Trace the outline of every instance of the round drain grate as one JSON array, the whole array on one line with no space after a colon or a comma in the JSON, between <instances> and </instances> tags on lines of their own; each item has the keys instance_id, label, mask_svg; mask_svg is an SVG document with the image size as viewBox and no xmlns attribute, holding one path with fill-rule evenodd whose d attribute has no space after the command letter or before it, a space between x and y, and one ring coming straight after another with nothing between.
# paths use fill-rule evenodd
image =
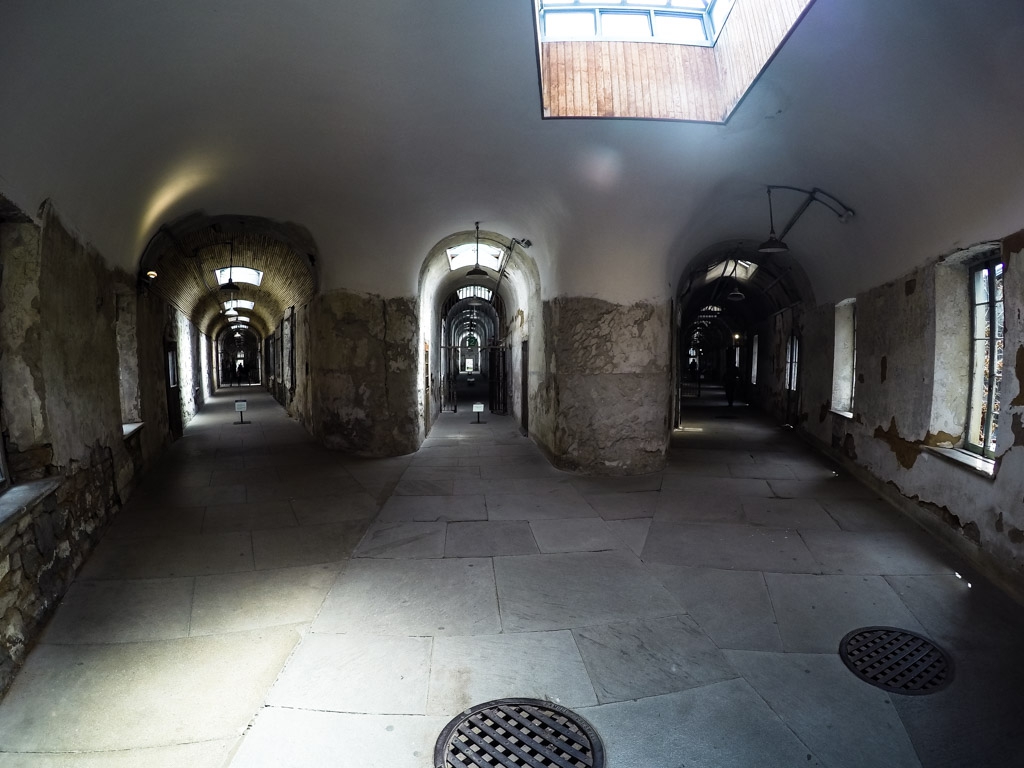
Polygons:
<instances>
[{"instance_id":1,"label":"round drain grate","mask_svg":"<svg viewBox=\"0 0 1024 768\"><path fill-rule=\"evenodd\" d=\"M891 627L874 626L857 629L847 634L840 643L839 653L845 664L860 678L887 691L902 694L919 695L937 692L947 686L953 679L953 662L943 650L927 639L915 633Z\"/></svg>"},{"instance_id":2,"label":"round drain grate","mask_svg":"<svg viewBox=\"0 0 1024 768\"><path fill-rule=\"evenodd\" d=\"M434 751L435 768L494 768L508 766L527 766L531 768L604 768L604 752L600 737L587 721L572 711L553 703L534 699L501 699L474 706L453 719L441 732Z\"/></svg>"}]
</instances>

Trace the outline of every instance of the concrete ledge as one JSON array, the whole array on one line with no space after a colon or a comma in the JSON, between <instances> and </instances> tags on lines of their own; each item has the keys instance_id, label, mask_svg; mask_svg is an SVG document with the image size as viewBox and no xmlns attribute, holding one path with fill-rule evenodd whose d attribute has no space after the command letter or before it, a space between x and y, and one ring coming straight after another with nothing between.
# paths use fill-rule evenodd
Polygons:
<instances>
[{"instance_id":1,"label":"concrete ledge","mask_svg":"<svg viewBox=\"0 0 1024 768\"><path fill-rule=\"evenodd\" d=\"M62 478L45 478L40 480L23 483L13 486L0 496L0 533L13 521L16 521L22 514L59 488Z\"/></svg>"}]
</instances>

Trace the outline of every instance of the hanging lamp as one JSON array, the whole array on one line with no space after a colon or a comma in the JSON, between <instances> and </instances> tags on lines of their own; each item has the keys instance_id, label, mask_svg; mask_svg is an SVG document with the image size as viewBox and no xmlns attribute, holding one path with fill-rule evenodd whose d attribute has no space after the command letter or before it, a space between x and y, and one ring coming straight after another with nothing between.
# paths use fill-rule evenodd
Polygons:
<instances>
[{"instance_id":1,"label":"hanging lamp","mask_svg":"<svg viewBox=\"0 0 1024 768\"><path fill-rule=\"evenodd\" d=\"M771 186L767 190L769 204L770 220L770 237L757 248L760 253L780 253L789 251L788 246L775 235L771 195Z\"/></svg>"},{"instance_id":2,"label":"hanging lamp","mask_svg":"<svg viewBox=\"0 0 1024 768\"><path fill-rule=\"evenodd\" d=\"M229 275L229 280L220 286L220 290L229 293L234 293L240 291L239 286L233 282L233 239L230 244Z\"/></svg>"},{"instance_id":3,"label":"hanging lamp","mask_svg":"<svg viewBox=\"0 0 1024 768\"><path fill-rule=\"evenodd\" d=\"M475 267L468 272L466 276L483 277L487 277L488 273L481 268L479 262L479 221L475 222L476 238L476 262Z\"/></svg>"}]
</instances>

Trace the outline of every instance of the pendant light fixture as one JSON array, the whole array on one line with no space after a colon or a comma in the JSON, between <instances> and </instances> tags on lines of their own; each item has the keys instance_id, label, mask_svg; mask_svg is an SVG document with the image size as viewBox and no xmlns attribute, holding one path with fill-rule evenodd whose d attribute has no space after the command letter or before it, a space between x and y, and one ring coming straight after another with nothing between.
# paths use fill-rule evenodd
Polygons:
<instances>
[{"instance_id":1,"label":"pendant light fixture","mask_svg":"<svg viewBox=\"0 0 1024 768\"><path fill-rule=\"evenodd\" d=\"M768 239L759 246L758 251L761 253L779 253L788 252L789 248L781 239L777 238L774 227L771 193L771 186L767 190L769 204L770 220L770 234Z\"/></svg>"},{"instance_id":2,"label":"pendant light fixture","mask_svg":"<svg viewBox=\"0 0 1024 768\"><path fill-rule=\"evenodd\" d=\"M479 221L475 222L476 238L476 266L468 272L466 276L481 277L487 277L488 273L481 268L479 262Z\"/></svg>"},{"instance_id":3,"label":"pendant light fixture","mask_svg":"<svg viewBox=\"0 0 1024 768\"><path fill-rule=\"evenodd\" d=\"M239 286L233 282L233 239L230 244L229 275L229 280L220 286L220 290L229 293L234 293L240 291Z\"/></svg>"}]
</instances>

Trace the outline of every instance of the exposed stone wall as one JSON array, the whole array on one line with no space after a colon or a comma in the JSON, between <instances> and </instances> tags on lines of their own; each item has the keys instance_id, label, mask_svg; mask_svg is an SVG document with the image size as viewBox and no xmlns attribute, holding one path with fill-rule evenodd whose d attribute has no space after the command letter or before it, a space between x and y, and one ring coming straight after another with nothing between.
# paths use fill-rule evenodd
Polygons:
<instances>
[{"instance_id":1,"label":"exposed stone wall","mask_svg":"<svg viewBox=\"0 0 1024 768\"><path fill-rule=\"evenodd\" d=\"M0 497L0 693L7 685L76 572L91 551L107 522L118 512L137 476L167 443L167 412L163 344L171 332L173 315L161 300L143 296L135 303L137 406L145 427L126 441L122 434L122 393L121 376L120 355L132 351L131 328L118 326L118 299L135 293L135 281L106 267L102 258L65 229L50 206L43 209L41 224L0 224L0 390L3 396L0 422L15 486Z\"/></svg>"},{"instance_id":2,"label":"exposed stone wall","mask_svg":"<svg viewBox=\"0 0 1024 768\"><path fill-rule=\"evenodd\" d=\"M960 445L966 417L969 320L968 265L935 261L900 279L857 296L857 339L856 388L852 420L830 411L831 342L817 334L805 333L803 433L928 528L961 550L979 567L1024 598L1024 374L1024 238L1014 238L1005 243L1005 349L995 475L989 476L928 448ZM823 306L809 312L807 326L822 325L834 307Z\"/></svg>"},{"instance_id":3,"label":"exposed stone wall","mask_svg":"<svg viewBox=\"0 0 1024 768\"><path fill-rule=\"evenodd\" d=\"M390 298L337 291L316 298L309 307L310 407L313 432L327 446L373 456L389 456L406 454L416 450L422 438L417 389L419 332L416 307L413 299Z\"/></svg>"},{"instance_id":4,"label":"exposed stone wall","mask_svg":"<svg viewBox=\"0 0 1024 768\"><path fill-rule=\"evenodd\" d=\"M640 303L624 306L593 298L561 297L544 303L545 373L538 404L538 423L531 430L557 467L596 474L636 474L655 471L664 466L669 433L669 306Z\"/></svg>"}]
</instances>

